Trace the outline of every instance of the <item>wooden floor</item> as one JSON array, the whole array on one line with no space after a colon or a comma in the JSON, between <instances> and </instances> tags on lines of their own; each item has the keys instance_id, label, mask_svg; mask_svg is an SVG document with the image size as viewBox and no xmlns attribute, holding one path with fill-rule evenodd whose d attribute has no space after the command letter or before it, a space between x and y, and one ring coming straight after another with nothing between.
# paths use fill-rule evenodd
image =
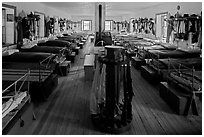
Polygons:
<instances>
[{"instance_id":1,"label":"wooden floor","mask_svg":"<svg viewBox=\"0 0 204 137\"><path fill-rule=\"evenodd\" d=\"M37 118L25 133L25 134L30 135L58 135L75 134L73 135L107 134L100 131L93 126L90 116L89 106L90 102L90 91L92 83L84 81L84 72L83 68L84 54L88 53L90 43L88 42L86 46L82 49L76 59L74 64L72 64L71 72L65 77L60 77L58 86L54 92L52 93L47 101L43 103L35 104L34 107ZM166 134L170 135L181 134L202 134L202 115L200 110L200 116L187 116L189 117L180 116L173 112L164 101L160 98L159 93L157 87L150 84L146 81L140 76L140 72L132 67L131 70L132 70L133 88L135 95L132 102L133 106L133 119L131 125L131 129L128 131L121 134L134 135L151 135Z\"/></svg>"}]
</instances>

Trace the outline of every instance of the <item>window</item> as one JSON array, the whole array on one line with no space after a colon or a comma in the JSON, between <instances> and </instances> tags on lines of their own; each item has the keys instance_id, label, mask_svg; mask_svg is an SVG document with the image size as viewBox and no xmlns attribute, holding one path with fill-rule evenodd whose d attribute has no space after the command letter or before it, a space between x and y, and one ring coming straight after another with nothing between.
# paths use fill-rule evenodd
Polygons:
<instances>
[{"instance_id":1,"label":"window","mask_svg":"<svg viewBox=\"0 0 204 137\"><path fill-rule=\"evenodd\" d=\"M91 30L91 21L89 20L83 20L82 23L82 30L87 31Z\"/></svg>"},{"instance_id":2,"label":"window","mask_svg":"<svg viewBox=\"0 0 204 137\"><path fill-rule=\"evenodd\" d=\"M111 31L111 30L112 26L111 28L112 22L110 21L105 21L105 30L110 31Z\"/></svg>"},{"instance_id":3,"label":"window","mask_svg":"<svg viewBox=\"0 0 204 137\"><path fill-rule=\"evenodd\" d=\"M12 14L7 14L7 22L13 22L14 20L14 15Z\"/></svg>"}]
</instances>

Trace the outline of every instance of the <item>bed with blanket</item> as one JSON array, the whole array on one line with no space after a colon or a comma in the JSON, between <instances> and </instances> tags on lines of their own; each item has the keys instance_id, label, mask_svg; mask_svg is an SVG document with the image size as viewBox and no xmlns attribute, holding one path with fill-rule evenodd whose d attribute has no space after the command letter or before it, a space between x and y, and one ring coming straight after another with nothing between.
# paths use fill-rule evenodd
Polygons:
<instances>
[{"instance_id":1,"label":"bed with blanket","mask_svg":"<svg viewBox=\"0 0 204 137\"><path fill-rule=\"evenodd\" d=\"M195 58L179 58L163 59L154 59L149 62L148 63L149 66L155 70L157 74L162 80L166 81L169 71L170 72L177 70L196 69L194 70L199 71L203 70L202 69L202 58L199 57Z\"/></svg>"},{"instance_id":2,"label":"bed with blanket","mask_svg":"<svg viewBox=\"0 0 204 137\"><path fill-rule=\"evenodd\" d=\"M72 52L75 50L76 46L69 42L64 40L60 40L59 39L55 40L49 40L45 42L39 43L38 44L39 47L59 47L57 48L62 47L67 49L63 51L67 51L65 53L66 59L72 62L72 63L74 62L75 54Z\"/></svg>"},{"instance_id":3,"label":"bed with blanket","mask_svg":"<svg viewBox=\"0 0 204 137\"><path fill-rule=\"evenodd\" d=\"M62 48L64 47L58 47L44 46L34 46L30 48L22 47L18 50L21 52L36 52L51 53L57 54L62 53L69 53L69 51L66 47Z\"/></svg>"},{"instance_id":4,"label":"bed with blanket","mask_svg":"<svg viewBox=\"0 0 204 137\"><path fill-rule=\"evenodd\" d=\"M56 40L49 40L45 42L41 42L36 44L39 46L45 46L58 47L65 47L70 48L71 43L67 41L58 39L54 39Z\"/></svg>"},{"instance_id":5,"label":"bed with blanket","mask_svg":"<svg viewBox=\"0 0 204 137\"><path fill-rule=\"evenodd\" d=\"M36 46L28 47L24 46L20 48L19 51L22 52L33 52L31 53L35 52L48 53L52 53L56 54L60 56L66 56L67 59L71 54L71 52L70 48L64 47L60 47L44 46Z\"/></svg>"},{"instance_id":6,"label":"bed with blanket","mask_svg":"<svg viewBox=\"0 0 204 137\"><path fill-rule=\"evenodd\" d=\"M131 47L133 47L134 45L134 47L137 51L137 55L142 58L147 58L149 54L148 50L175 50L177 47L173 45L165 43L157 43L145 41L143 40L142 42L138 42L130 43Z\"/></svg>"},{"instance_id":7,"label":"bed with blanket","mask_svg":"<svg viewBox=\"0 0 204 137\"><path fill-rule=\"evenodd\" d=\"M155 58L157 59L172 58L189 58L200 57L200 53L202 52L198 51L186 51L175 49L177 50L166 49L164 50L148 50L147 54L144 54L142 58L147 59Z\"/></svg>"},{"instance_id":8,"label":"bed with blanket","mask_svg":"<svg viewBox=\"0 0 204 137\"><path fill-rule=\"evenodd\" d=\"M40 53L20 52L16 52L10 55L4 55L2 58L2 80L4 85L13 82L21 76L27 71L30 70L31 86L30 88L32 101L33 100L43 100L47 98L50 94L57 84L57 74L55 74L56 63L54 62L56 55L54 54L44 53Z\"/></svg>"},{"instance_id":9,"label":"bed with blanket","mask_svg":"<svg viewBox=\"0 0 204 137\"><path fill-rule=\"evenodd\" d=\"M52 67L53 68L55 64L53 61L55 59L56 55L51 53L45 53L37 52L33 53L27 52L16 52L11 54L5 55L5 53L2 57L2 68L9 69L9 68L12 69L14 68L14 70L16 66L15 64L19 64L19 66L17 68L23 67L22 68L39 69L39 65L40 61L42 61L48 58L50 58L50 62ZM14 65L12 68L12 64L14 64Z\"/></svg>"}]
</instances>

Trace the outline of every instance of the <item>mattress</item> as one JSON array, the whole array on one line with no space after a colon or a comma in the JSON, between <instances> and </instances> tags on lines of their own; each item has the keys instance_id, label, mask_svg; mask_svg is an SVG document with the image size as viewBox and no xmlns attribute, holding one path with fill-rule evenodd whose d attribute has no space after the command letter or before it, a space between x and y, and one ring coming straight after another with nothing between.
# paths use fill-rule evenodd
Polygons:
<instances>
[{"instance_id":1,"label":"mattress","mask_svg":"<svg viewBox=\"0 0 204 137\"><path fill-rule=\"evenodd\" d=\"M148 52L153 58L157 58L161 59L166 58L189 58L198 57L201 55L197 53L183 52L185 51L175 50L149 50Z\"/></svg>"},{"instance_id":2,"label":"mattress","mask_svg":"<svg viewBox=\"0 0 204 137\"><path fill-rule=\"evenodd\" d=\"M37 46L27 49L20 49L21 52L36 52L51 53L56 53L56 54L60 52L60 50L64 49L61 47L57 47L43 46Z\"/></svg>"},{"instance_id":3,"label":"mattress","mask_svg":"<svg viewBox=\"0 0 204 137\"><path fill-rule=\"evenodd\" d=\"M2 58L2 62L24 62L33 63L37 63L42 61L47 58L51 55L50 53L43 53L37 52L39 53L22 52L15 52L17 53L13 53L12 55L7 56L3 56ZM54 58L55 54L52 54L52 57Z\"/></svg>"},{"instance_id":4,"label":"mattress","mask_svg":"<svg viewBox=\"0 0 204 137\"><path fill-rule=\"evenodd\" d=\"M71 43L67 41L63 40L55 39L57 40L49 40L45 42L39 43L36 45L41 46L45 46L58 47L70 47Z\"/></svg>"}]
</instances>

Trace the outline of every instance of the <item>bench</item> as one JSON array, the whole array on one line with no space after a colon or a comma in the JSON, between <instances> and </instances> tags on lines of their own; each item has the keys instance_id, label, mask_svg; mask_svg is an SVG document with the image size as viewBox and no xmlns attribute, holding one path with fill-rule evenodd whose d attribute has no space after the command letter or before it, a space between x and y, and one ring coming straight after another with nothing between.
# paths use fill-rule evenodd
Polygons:
<instances>
[{"instance_id":1,"label":"bench","mask_svg":"<svg viewBox=\"0 0 204 137\"><path fill-rule=\"evenodd\" d=\"M69 73L71 66L71 61L64 61L64 62L59 64L57 72L58 75L63 76L67 76L67 73Z\"/></svg>"},{"instance_id":2,"label":"bench","mask_svg":"<svg viewBox=\"0 0 204 137\"><path fill-rule=\"evenodd\" d=\"M188 115L190 109L191 111L192 109L192 114L197 115L198 115L197 100L199 99L195 97L196 93L197 92L192 92L192 94L188 93L181 92L177 90L172 86L166 82L160 82L160 86L159 91L160 96L175 112L180 115Z\"/></svg>"},{"instance_id":3,"label":"bench","mask_svg":"<svg viewBox=\"0 0 204 137\"><path fill-rule=\"evenodd\" d=\"M141 59L137 57L132 57L132 58L131 62L134 68L136 69L140 69L141 66L146 65L146 64L145 60Z\"/></svg>"},{"instance_id":4,"label":"bench","mask_svg":"<svg viewBox=\"0 0 204 137\"><path fill-rule=\"evenodd\" d=\"M93 79L94 74L95 60L95 55L93 54L89 54L91 55L86 55L84 60L84 64L85 76L85 80L90 81L94 80Z\"/></svg>"},{"instance_id":5,"label":"bench","mask_svg":"<svg viewBox=\"0 0 204 137\"><path fill-rule=\"evenodd\" d=\"M155 70L154 70L149 66L141 66L141 76L147 80L148 81L152 83L155 83L159 81L159 78Z\"/></svg>"}]
</instances>

